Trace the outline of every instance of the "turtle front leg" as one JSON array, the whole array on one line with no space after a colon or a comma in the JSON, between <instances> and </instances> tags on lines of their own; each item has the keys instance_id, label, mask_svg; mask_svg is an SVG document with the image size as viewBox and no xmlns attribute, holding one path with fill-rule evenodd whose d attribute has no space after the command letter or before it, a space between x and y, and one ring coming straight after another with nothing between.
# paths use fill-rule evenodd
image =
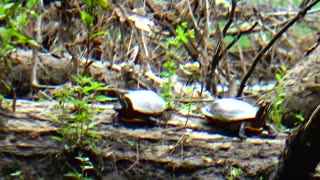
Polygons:
<instances>
[{"instance_id":1,"label":"turtle front leg","mask_svg":"<svg viewBox=\"0 0 320 180\"><path fill-rule=\"evenodd\" d=\"M242 122L240 126L239 133L240 140L241 139L246 139L247 137L245 134L245 127L246 123L244 122Z\"/></svg>"},{"instance_id":2,"label":"turtle front leg","mask_svg":"<svg viewBox=\"0 0 320 180\"><path fill-rule=\"evenodd\" d=\"M264 128L267 132L268 130L268 136L271 137L276 137L278 133L278 132L275 128L275 127L270 124L267 124L267 122L264 126Z\"/></svg>"}]
</instances>

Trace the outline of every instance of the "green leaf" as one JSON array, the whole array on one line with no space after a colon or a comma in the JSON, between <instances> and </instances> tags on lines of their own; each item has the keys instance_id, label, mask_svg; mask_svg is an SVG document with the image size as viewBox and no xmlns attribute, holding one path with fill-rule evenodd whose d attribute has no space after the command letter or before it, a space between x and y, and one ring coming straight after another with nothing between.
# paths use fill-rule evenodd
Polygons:
<instances>
[{"instance_id":1,"label":"green leaf","mask_svg":"<svg viewBox=\"0 0 320 180\"><path fill-rule=\"evenodd\" d=\"M106 9L110 9L111 8L111 4L105 0L98 0L97 4L98 4L105 8Z\"/></svg>"},{"instance_id":2,"label":"green leaf","mask_svg":"<svg viewBox=\"0 0 320 180\"><path fill-rule=\"evenodd\" d=\"M15 32L14 35L17 39L16 42L12 42L15 44L23 44L27 43L28 40L27 37L22 34L18 32Z\"/></svg>"},{"instance_id":3,"label":"green leaf","mask_svg":"<svg viewBox=\"0 0 320 180\"><path fill-rule=\"evenodd\" d=\"M82 174L81 173L73 172L75 173L69 172L63 175L66 177L72 177L77 179L81 179L82 178Z\"/></svg>"},{"instance_id":4,"label":"green leaf","mask_svg":"<svg viewBox=\"0 0 320 180\"><path fill-rule=\"evenodd\" d=\"M93 26L93 22L95 18L93 18L95 17L85 11L81 11L81 18L83 22L84 22L87 27L91 28Z\"/></svg>"},{"instance_id":5,"label":"green leaf","mask_svg":"<svg viewBox=\"0 0 320 180\"><path fill-rule=\"evenodd\" d=\"M90 35L90 39L92 39L99 36L109 35L110 33L107 31L99 31L96 33L94 33Z\"/></svg>"},{"instance_id":6,"label":"green leaf","mask_svg":"<svg viewBox=\"0 0 320 180\"><path fill-rule=\"evenodd\" d=\"M180 38L184 43L188 43L188 39L186 35L184 34L180 36Z\"/></svg>"},{"instance_id":7,"label":"green leaf","mask_svg":"<svg viewBox=\"0 0 320 180\"><path fill-rule=\"evenodd\" d=\"M89 170L94 169L94 166L90 165L85 165L85 167L84 165L82 169L85 170Z\"/></svg>"},{"instance_id":8,"label":"green leaf","mask_svg":"<svg viewBox=\"0 0 320 180\"><path fill-rule=\"evenodd\" d=\"M61 142L64 140L60 137L58 136L57 136L51 136L51 139Z\"/></svg>"},{"instance_id":9,"label":"green leaf","mask_svg":"<svg viewBox=\"0 0 320 180\"><path fill-rule=\"evenodd\" d=\"M86 94L87 94L91 91L95 90L95 87L91 86L85 86L87 87L83 87L82 92Z\"/></svg>"},{"instance_id":10,"label":"green leaf","mask_svg":"<svg viewBox=\"0 0 320 180\"><path fill-rule=\"evenodd\" d=\"M284 100L283 98L280 98L276 100L275 105L276 106L278 106L282 104Z\"/></svg>"},{"instance_id":11,"label":"green leaf","mask_svg":"<svg viewBox=\"0 0 320 180\"><path fill-rule=\"evenodd\" d=\"M301 121L302 122L303 122L305 118L304 117L302 114L296 114L295 117Z\"/></svg>"},{"instance_id":12,"label":"green leaf","mask_svg":"<svg viewBox=\"0 0 320 180\"><path fill-rule=\"evenodd\" d=\"M191 38L195 38L195 36L194 29L190 30L188 30L188 36Z\"/></svg>"},{"instance_id":13,"label":"green leaf","mask_svg":"<svg viewBox=\"0 0 320 180\"><path fill-rule=\"evenodd\" d=\"M175 40L169 40L167 41L168 45L177 46L175 47L179 46L179 44L178 40L174 39Z\"/></svg>"},{"instance_id":14,"label":"green leaf","mask_svg":"<svg viewBox=\"0 0 320 180\"><path fill-rule=\"evenodd\" d=\"M185 21L181 23L181 26L185 28L187 27L187 22Z\"/></svg>"},{"instance_id":15,"label":"green leaf","mask_svg":"<svg viewBox=\"0 0 320 180\"><path fill-rule=\"evenodd\" d=\"M0 57L4 57L5 56L9 53L15 49L15 47L9 44L6 44L4 47L0 48ZM10 60L9 62L11 62Z\"/></svg>"},{"instance_id":16,"label":"green leaf","mask_svg":"<svg viewBox=\"0 0 320 180\"><path fill-rule=\"evenodd\" d=\"M9 175L12 177L18 177L22 175L23 175L22 171L17 170L17 171L14 172Z\"/></svg>"},{"instance_id":17,"label":"green leaf","mask_svg":"<svg viewBox=\"0 0 320 180\"><path fill-rule=\"evenodd\" d=\"M251 45L251 41L248 35L245 34L241 36L237 43L240 47L245 48L249 48Z\"/></svg>"},{"instance_id":18,"label":"green leaf","mask_svg":"<svg viewBox=\"0 0 320 180\"><path fill-rule=\"evenodd\" d=\"M51 114L47 114L48 117L52 120L56 122L59 122L59 118L55 115Z\"/></svg>"},{"instance_id":19,"label":"green leaf","mask_svg":"<svg viewBox=\"0 0 320 180\"><path fill-rule=\"evenodd\" d=\"M282 93L284 88L280 86L279 86L275 88L277 89L276 90L277 94L278 94Z\"/></svg>"},{"instance_id":20,"label":"green leaf","mask_svg":"<svg viewBox=\"0 0 320 180\"><path fill-rule=\"evenodd\" d=\"M4 11L5 10L11 9L14 5L16 3L8 3L10 2L6 3L5 4L3 7Z\"/></svg>"},{"instance_id":21,"label":"green leaf","mask_svg":"<svg viewBox=\"0 0 320 180\"><path fill-rule=\"evenodd\" d=\"M89 130L89 134L92 138L96 138L97 139L101 138L101 134L102 135L100 131ZM90 125L91 127L91 124Z\"/></svg>"},{"instance_id":22,"label":"green leaf","mask_svg":"<svg viewBox=\"0 0 320 180\"><path fill-rule=\"evenodd\" d=\"M168 71L162 71L161 74L163 77L169 77L170 75Z\"/></svg>"},{"instance_id":23,"label":"green leaf","mask_svg":"<svg viewBox=\"0 0 320 180\"><path fill-rule=\"evenodd\" d=\"M232 168L232 175L235 177L240 176L238 175L242 174L242 172L240 168Z\"/></svg>"},{"instance_id":24,"label":"green leaf","mask_svg":"<svg viewBox=\"0 0 320 180\"><path fill-rule=\"evenodd\" d=\"M26 13L20 13L14 20L10 20L10 22L11 26L18 30L21 30L24 26L28 24L29 21L28 20Z\"/></svg>"},{"instance_id":25,"label":"green leaf","mask_svg":"<svg viewBox=\"0 0 320 180\"><path fill-rule=\"evenodd\" d=\"M278 82L280 82L282 78L282 75L280 73L276 73L275 75L275 79L276 78Z\"/></svg>"},{"instance_id":26,"label":"green leaf","mask_svg":"<svg viewBox=\"0 0 320 180\"><path fill-rule=\"evenodd\" d=\"M26 5L28 9L33 9L36 4L38 0L28 0Z\"/></svg>"},{"instance_id":27,"label":"green leaf","mask_svg":"<svg viewBox=\"0 0 320 180\"><path fill-rule=\"evenodd\" d=\"M113 98L103 95L98 95L97 97L96 95L96 100L100 102L111 101L116 99L114 98Z\"/></svg>"},{"instance_id":28,"label":"green leaf","mask_svg":"<svg viewBox=\"0 0 320 180\"><path fill-rule=\"evenodd\" d=\"M3 27L0 27L0 39L2 40L2 44L7 44L11 41L12 33L13 30L11 29L7 29Z\"/></svg>"},{"instance_id":29,"label":"green leaf","mask_svg":"<svg viewBox=\"0 0 320 180\"><path fill-rule=\"evenodd\" d=\"M26 41L28 42L27 43L35 47L40 47L40 45L34 40L30 39Z\"/></svg>"},{"instance_id":30,"label":"green leaf","mask_svg":"<svg viewBox=\"0 0 320 180\"><path fill-rule=\"evenodd\" d=\"M282 72L285 72L289 69L285 66L281 66L280 68Z\"/></svg>"},{"instance_id":31,"label":"green leaf","mask_svg":"<svg viewBox=\"0 0 320 180\"><path fill-rule=\"evenodd\" d=\"M178 35L179 36L184 34L184 29L180 26L178 26L176 30L176 32Z\"/></svg>"}]
</instances>

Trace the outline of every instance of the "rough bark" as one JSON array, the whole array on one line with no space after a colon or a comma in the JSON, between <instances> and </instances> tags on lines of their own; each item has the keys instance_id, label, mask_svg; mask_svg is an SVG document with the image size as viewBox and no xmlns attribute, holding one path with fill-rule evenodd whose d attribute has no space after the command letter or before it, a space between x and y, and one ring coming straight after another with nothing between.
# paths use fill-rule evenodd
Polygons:
<instances>
[{"instance_id":1,"label":"rough bark","mask_svg":"<svg viewBox=\"0 0 320 180\"><path fill-rule=\"evenodd\" d=\"M279 179L309 179L311 174L313 173L316 167L320 160L320 146L319 142L320 132L320 104L314 112L310 118L307 124L298 129L290 138L288 138L284 161L281 163L283 167L283 171L279 174Z\"/></svg>"},{"instance_id":2,"label":"rough bark","mask_svg":"<svg viewBox=\"0 0 320 180\"><path fill-rule=\"evenodd\" d=\"M320 103L320 46L312 52L312 53L305 57L300 60L283 78L283 82L278 85L284 88L283 93L285 95L284 100L282 104L283 113L282 122L288 126L292 126L296 123L301 121L295 115L300 114L307 120L309 119L312 113Z\"/></svg>"},{"instance_id":3,"label":"rough bark","mask_svg":"<svg viewBox=\"0 0 320 180\"><path fill-rule=\"evenodd\" d=\"M83 153L96 163L94 177L101 178L116 176L126 178L152 177L165 178L206 178L223 179L231 176L231 170L238 167L243 172L237 177L258 179L262 177L268 177L274 173L284 148L285 140L285 135L273 139L249 137L245 140L241 140L237 137L233 137L217 134L205 124L205 120L201 118L190 118L186 130L184 126L186 117L175 115L169 120L167 127L158 126L151 128L137 128L133 129L122 126L116 127L112 125L112 116L114 112L111 105L98 105L94 107L102 111L93 118L97 123L94 129L100 132L100 139L96 144L96 148L88 150L82 149ZM69 170L71 165L80 166L72 163L80 150L69 151L64 143L52 139L51 135L57 135L58 123L50 119L48 114L57 115L57 109L56 102L32 102L18 99L16 113L10 112L11 100L7 100L2 103L1 118L1 143L0 154L3 160L0 164L0 175L5 176L17 169L22 171L25 176L30 178L49 177L54 174L61 177Z\"/></svg>"}]
</instances>

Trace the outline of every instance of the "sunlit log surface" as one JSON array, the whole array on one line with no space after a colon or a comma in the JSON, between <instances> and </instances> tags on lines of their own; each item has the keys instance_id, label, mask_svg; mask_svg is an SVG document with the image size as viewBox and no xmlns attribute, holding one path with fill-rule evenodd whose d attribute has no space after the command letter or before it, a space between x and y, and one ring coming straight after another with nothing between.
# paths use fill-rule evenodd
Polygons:
<instances>
[{"instance_id":1,"label":"sunlit log surface","mask_svg":"<svg viewBox=\"0 0 320 180\"><path fill-rule=\"evenodd\" d=\"M277 165L284 149L285 135L281 134L275 139L260 138L250 137L242 141L237 137L224 136L216 133L204 123L204 119L198 118L190 118L186 130L184 126L186 118L175 115L169 120L167 127L137 128L115 127L112 123L112 117L114 113L112 104L106 105L96 105L95 108L100 109L100 113L95 115L94 121L98 122L95 128L100 134L101 139L96 144L96 148L84 151L95 163L95 176L101 177L138 177L185 178L189 177L222 179L232 176L232 170L236 168L242 171L237 177L249 177L253 178L268 177L277 169ZM74 153L72 157L63 143L52 139L51 135L57 135L56 131L59 127L59 123L52 121L49 115L57 115L57 102L35 102L18 99L15 113L11 112L11 100L6 100L2 103L1 118L1 142L0 155L3 160L0 164L1 175L7 175L13 171L10 167L15 166L24 173L25 177L50 177L50 173L64 175L72 162L72 158L79 155ZM48 166L52 169L47 171Z\"/></svg>"}]
</instances>

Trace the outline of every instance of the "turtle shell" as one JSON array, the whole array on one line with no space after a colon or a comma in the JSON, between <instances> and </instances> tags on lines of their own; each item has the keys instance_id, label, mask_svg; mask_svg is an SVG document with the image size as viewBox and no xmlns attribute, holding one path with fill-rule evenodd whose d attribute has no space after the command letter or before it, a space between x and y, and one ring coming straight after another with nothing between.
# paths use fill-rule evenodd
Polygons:
<instances>
[{"instance_id":1,"label":"turtle shell","mask_svg":"<svg viewBox=\"0 0 320 180\"><path fill-rule=\"evenodd\" d=\"M145 114L156 115L158 115L164 112L167 108L167 104L165 100L159 95L153 91L147 90L132 90L134 91L129 91L125 96L126 101L128 102L131 109L133 111Z\"/></svg>"},{"instance_id":2,"label":"turtle shell","mask_svg":"<svg viewBox=\"0 0 320 180\"><path fill-rule=\"evenodd\" d=\"M256 107L244 101L239 100L230 98L224 98L215 101L202 109L202 113L209 119L221 123L234 123L244 121L249 121L256 120L256 116L258 109L258 107Z\"/></svg>"}]
</instances>

